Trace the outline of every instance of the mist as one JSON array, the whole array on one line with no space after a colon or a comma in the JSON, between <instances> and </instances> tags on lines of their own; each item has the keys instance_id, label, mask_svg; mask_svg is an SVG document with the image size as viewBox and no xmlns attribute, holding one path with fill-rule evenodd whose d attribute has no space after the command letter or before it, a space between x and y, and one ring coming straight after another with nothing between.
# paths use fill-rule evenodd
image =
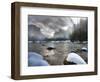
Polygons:
<instances>
[{"instance_id":1,"label":"mist","mask_svg":"<svg viewBox=\"0 0 100 82\"><path fill-rule=\"evenodd\" d=\"M70 39L70 34L72 34L72 33L76 27L73 26L78 25L76 24L80 23L80 17L61 16L50 16L36 15L29 15L28 18L28 40L38 40L53 39L51 40L56 39Z\"/></svg>"}]
</instances>

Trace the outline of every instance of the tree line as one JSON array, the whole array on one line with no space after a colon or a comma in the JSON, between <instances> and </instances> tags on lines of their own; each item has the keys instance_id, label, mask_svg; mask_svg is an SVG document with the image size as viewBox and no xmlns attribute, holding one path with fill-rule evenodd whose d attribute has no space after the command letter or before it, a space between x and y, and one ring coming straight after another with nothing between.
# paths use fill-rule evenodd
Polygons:
<instances>
[{"instance_id":1,"label":"tree line","mask_svg":"<svg viewBox=\"0 0 100 82\"><path fill-rule=\"evenodd\" d=\"M72 42L77 41L84 42L82 41L87 41L88 37L88 27L87 29L88 25L88 20L86 19L87 20L81 19L80 18L80 23L78 24L74 24L74 31L71 33L70 38L70 39Z\"/></svg>"}]
</instances>

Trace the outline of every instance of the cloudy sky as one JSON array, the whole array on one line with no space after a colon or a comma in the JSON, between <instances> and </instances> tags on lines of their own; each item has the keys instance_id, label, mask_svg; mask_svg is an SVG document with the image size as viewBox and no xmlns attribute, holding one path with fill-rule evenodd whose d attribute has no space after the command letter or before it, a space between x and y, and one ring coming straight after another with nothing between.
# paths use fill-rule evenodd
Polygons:
<instances>
[{"instance_id":1,"label":"cloudy sky","mask_svg":"<svg viewBox=\"0 0 100 82\"><path fill-rule=\"evenodd\" d=\"M68 39L71 32L72 34L74 27L74 25L80 23L80 17L72 17L58 16L50 16L36 15L29 15L28 18L28 40L42 40L46 38L50 39L53 38L64 38ZM85 19L84 17L83 19Z\"/></svg>"}]
</instances>

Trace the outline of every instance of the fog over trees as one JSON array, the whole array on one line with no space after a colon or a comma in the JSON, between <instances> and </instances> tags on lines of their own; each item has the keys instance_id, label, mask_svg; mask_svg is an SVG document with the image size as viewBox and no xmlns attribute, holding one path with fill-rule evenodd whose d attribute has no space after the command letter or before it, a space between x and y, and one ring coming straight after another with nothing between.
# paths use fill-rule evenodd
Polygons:
<instances>
[{"instance_id":1,"label":"fog over trees","mask_svg":"<svg viewBox=\"0 0 100 82\"><path fill-rule=\"evenodd\" d=\"M87 25L88 21L86 17L76 17L60 16L43 16L33 15L29 15L28 18L28 40L30 41L37 40L41 40L39 41L44 40L71 40L72 42L75 41L87 41Z\"/></svg>"},{"instance_id":2,"label":"fog over trees","mask_svg":"<svg viewBox=\"0 0 100 82\"><path fill-rule=\"evenodd\" d=\"M75 29L74 30L72 33L71 35L70 33L70 39L73 43L73 41L78 41L82 42L83 41L87 41L88 36L87 38L88 34L87 31L88 33L88 27L87 29L88 25L88 20L87 19L83 20L85 19L80 19L80 23L75 25L74 26Z\"/></svg>"}]
</instances>

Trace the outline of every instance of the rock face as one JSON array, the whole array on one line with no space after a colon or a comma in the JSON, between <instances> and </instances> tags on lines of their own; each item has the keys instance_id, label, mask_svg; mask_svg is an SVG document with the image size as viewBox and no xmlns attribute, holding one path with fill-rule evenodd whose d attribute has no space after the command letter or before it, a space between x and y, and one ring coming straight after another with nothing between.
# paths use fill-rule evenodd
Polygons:
<instances>
[{"instance_id":1,"label":"rock face","mask_svg":"<svg viewBox=\"0 0 100 82\"><path fill-rule=\"evenodd\" d=\"M45 61L41 55L35 52L29 52L28 55L28 66L48 66L49 65L47 61Z\"/></svg>"}]
</instances>

